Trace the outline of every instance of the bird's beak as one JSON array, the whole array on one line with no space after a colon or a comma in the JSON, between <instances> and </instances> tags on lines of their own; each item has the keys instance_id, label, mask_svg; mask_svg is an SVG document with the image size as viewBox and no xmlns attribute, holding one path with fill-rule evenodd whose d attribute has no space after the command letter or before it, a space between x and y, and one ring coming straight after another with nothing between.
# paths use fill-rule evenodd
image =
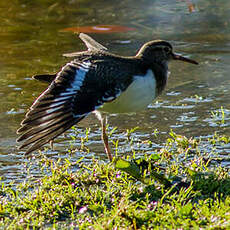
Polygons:
<instances>
[{"instance_id":1,"label":"bird's beak","mask_svg":"<svg viewBox=\"0 0 230 230\"><path fill-rule=\"evenodd\" d=\"M176 54L173 53L172 56L174 60L178 60L182 61L187 62L198 65L198 64L199 63L194 60L184 57L180 55Z\"/></svg>"}]
</instances>

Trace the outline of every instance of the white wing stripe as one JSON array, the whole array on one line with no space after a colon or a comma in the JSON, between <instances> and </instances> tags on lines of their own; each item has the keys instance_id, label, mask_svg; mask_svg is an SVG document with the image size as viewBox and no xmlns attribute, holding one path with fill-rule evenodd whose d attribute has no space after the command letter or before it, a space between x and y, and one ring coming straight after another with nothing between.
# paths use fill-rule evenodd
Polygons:
<instances>
[{"instance_id":1,"label":"white wing stripe","mask_svg":"<svg viewBox=\"0 0 230 230\"><path fill-rule=\"evenodd\" d=\"M89 68L91 64L90 62L84 62L78 67L80 68L76 70L76 72L74 80L71 85L71 88L68 88L67 91L70 92L78 91L83 84L86 75L89 70Z\"/></svg>"},{"instance_id":2,"label":"white wing stripe","mask_svg":"<svg viewBox=\"0 0 230 230\"><path fill-rule=\"evenodd\" d=\"M50 108L64 104L66 101L62 101L60 102L54 103L49 106Z\"/></svg>"},{"instance_id":3,"label":"white wing stripe","mask_svg":"<svg viewBox=\"0 0 230 230\"><path fill-rule=\"evenodd\" d=\"M105 101L110 101L116 98L113 96L109 96L111 97L102 97L102 100Z\"/></svg>"},{"instance_id":4,"label":"white wing stripe","mask_svg":"<svg viewBox=\"0 0 230 230\"><path fill-rule=\"evenodd\" d=\"M50 114L60 109L60 107L56 107L56 108L46 110L46 113L49 114Z\"/></svg>"},{"instance_id":5,"label":"white wing stripe","mask_svg":"<svg viewBox=\"0 0 230 230\"><path fill-rule=\"evenodd\" d=\"M60 96L74 96L75 94L75 92L70 92L66 91L68 92L64 92L59 95Z\"/></svg>"},{"instance_id":6,"label":"white wing stripe","mask_svg":"<svg viewBox=\"0 0 230 230\"><path fill-rule=\"evenodd\" d=\"M65 100L71 98L71 96L66 96L64 97L59 97L54 99L53 101L57 102L58 101Z\"/></svg>"},{"instance_id":7,"label":"white wing stripe","mask_svg":"<svg viewBox=\"0 0 230 230\"><path fill-rule=\"evenodd\" d=\"M66 65L67 67L68 65L73 67L76 69L76 73L75 74L74 79L69 88L65 89L65 92L60 93L60 95L56 98L54 99L52 104L48 107L51 108L47 110L47 113L52 113L56 111L58 109L60 109L60 106L66 103L69 99L76 94L76 93L80 88L83 84L86 75L89 70L91 63L89 62L84 62L81 64L77 66L73 63L75 62L71 62ZM52 108L54 107L58 107L59 108ZM77 115L76 117L78 117Z\"/></svg>"}]
</instances>

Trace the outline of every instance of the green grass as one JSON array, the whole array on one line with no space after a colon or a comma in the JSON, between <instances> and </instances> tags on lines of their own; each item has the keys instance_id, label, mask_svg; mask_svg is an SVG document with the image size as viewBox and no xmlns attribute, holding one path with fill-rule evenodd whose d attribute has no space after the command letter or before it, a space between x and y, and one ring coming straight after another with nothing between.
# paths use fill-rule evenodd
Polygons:
<instances>
[{"instance_id":1,"label":"green grass","mask_svg":"<svg viewBox=\"0 0 230 230\"><path fill-rule=\"evenodd\" d=\"M91 164L87 165L81 161L73 163L67 160L54 161L43 157L39 163L41 167L41 178L36 180L28 180L21 184L1 185L0 190L0 229L37 229L41 228L54 229L98 229L219 229L230 229L230 181L229 170L211 162L208 154L202 152L202 141L197 139L189 139L171 132L163 149L156 151L154 155L149 156L145 155L139 158L137 152L134 159L127 158L123 160L116 158L115 162L109 164L93 159ZM210 145L229 144L229 138L215 134L212 138L206 140ZM74 173L72 169L77 167L80 169ZM134 167L135 173L131 172ZM127 165L126 169L121 167Z\"/></svg>"}]
</instances>

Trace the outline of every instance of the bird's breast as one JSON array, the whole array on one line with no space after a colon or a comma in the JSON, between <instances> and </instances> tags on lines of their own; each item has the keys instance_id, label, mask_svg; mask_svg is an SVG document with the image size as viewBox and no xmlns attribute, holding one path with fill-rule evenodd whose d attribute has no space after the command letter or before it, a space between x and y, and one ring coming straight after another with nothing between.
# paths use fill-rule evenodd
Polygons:
<instances>
[{"instance_id":1,"label":"bird's breast","mask_svg":"<svg viewBox=\"0 0 230 230\"><path fill-rule=\"evenodd\" d=\"M102 111L112 113L125 113L136 112L145 109L152 101L156 96L156 80L153 71L149 69L145 75L137 75L133 77L133 81L124 92L121 93L114 101L106 103L99 109Z\"/></svg>"}]
</instances>

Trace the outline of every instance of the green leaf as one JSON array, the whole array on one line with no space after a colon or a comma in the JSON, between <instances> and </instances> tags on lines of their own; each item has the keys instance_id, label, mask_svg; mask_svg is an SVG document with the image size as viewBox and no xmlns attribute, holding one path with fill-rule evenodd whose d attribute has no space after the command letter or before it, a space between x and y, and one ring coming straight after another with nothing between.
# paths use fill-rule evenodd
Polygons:
<instances>
[{"instance_id":1,"label":"green leaf","mask_svg":"<svg viewBox=\"0 0 230 230\"><path fill-rule=\"evenodd\" d=\"M115 168L125 172L137 179L144 183L144 184L148 184L149 182L149 178L144 178L141 174L139 167L133 162L128 161L120 158L116 158L114 162L115 164Z\"/></svg>"}]
</instances>

